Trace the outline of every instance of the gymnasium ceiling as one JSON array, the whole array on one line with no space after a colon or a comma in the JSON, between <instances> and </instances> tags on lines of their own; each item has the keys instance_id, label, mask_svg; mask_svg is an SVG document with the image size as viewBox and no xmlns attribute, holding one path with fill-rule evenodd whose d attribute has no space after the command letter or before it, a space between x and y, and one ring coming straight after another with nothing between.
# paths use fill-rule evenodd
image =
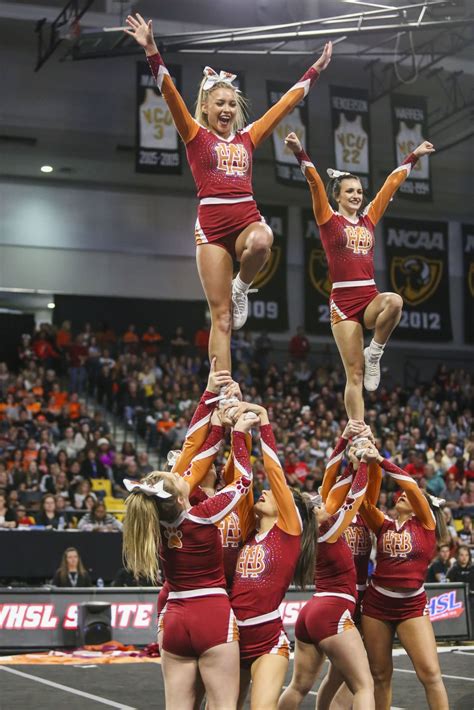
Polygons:
<instances>
[{"instance_id":1,"label":"gymnasium ceiling","mask_svg":"<svg viewBox=\"0 0 474 710\"><path fill-rule=\"evenodd\" d=\"M0 109L0 178L12 180L42 180L143 190L161 189L194 194L189 174L181 178L161 179L135 173L133 156L134 124L133 112L134 90L130 57L114 57L104 60L70 61L72 42L66 38L38 72L34 73L37 50L36 22L44 17L47 23L53 22L65 5L65 0L12 0L0 3L0 54L3 66L8 67L3 105ZM260 77L273 76L292 77L310 62L307 55L315 56L327 37L336 40L331 81L347 84L348 79L358 85L368 85L369 61L375 60L381 76L387 76L392 70L398 30L343 34L342 30L354 27L354 20L338 20L338 16L368 11L373 13L370 22L365 18L361 24L400 24L399 7L408 7L408 20L415 16L408 6L420 4L406 0L360 2L356 0L238 0L173 0L140 0L136 2L95 0L81 19L82 39L104 28L121 25L127 13L133 11L154 19L155 34L166 36L221 28L254 27L260 34L265 26L334 18L329 23L306 26L318 30L326 28L329 34L310 38L239 45L237 66ZM420 31L414 28L415 63L425 61L416 48L443 33L444 38L463 39L463 47L435 64L437 71L421 72L416 82L402 86L402 93L419 93L444 106L450 103L445 90L454 75L462 89L465 109L454 115L454 123L440 140L452 146L438 161L465 166L473 179L472 167L467 155L474 145L471 137L454 144L472 129L474 59L473 44L466 42L466 28L473 30L473 0L453 1L428 7L421 21L446 21L443 27ZM269 148L256 164L256 178L260 181L263 198L283 199L283 188L275 186ZM173 61L224 66L237 47L230 44L209 47L226 53L226 59L214 59L205 53L171 55ZM399 72L410 79L412 66L409 32L399 34L398 56L408 52ZM43 162L55 165L53 176L42 176L37 169ZM374 103L375 120L384 120L380 108L386 98ZM117 83L116 73L123 73L122 86ZM60 116L64 115L63 130L58 130ZM74 96L64 90L65 82L69 91L78 88ZM377 142L384 142L382 129ZM111 90L107 95L108 76ZM269 50L278 52L268 57ZM77 0L82 7L86 0Z\"/></svg>"}]
</instances>

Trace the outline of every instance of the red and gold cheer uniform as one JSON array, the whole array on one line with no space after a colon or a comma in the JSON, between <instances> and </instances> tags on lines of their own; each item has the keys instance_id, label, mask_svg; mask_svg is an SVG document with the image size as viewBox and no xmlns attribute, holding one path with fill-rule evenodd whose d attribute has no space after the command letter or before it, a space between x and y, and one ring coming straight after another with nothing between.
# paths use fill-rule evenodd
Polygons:
<instances>
[{"instance_id":1,"label":"red and gold cheer uniform","mask_svg":"<svg viewBox=\"0 0 474 710\"><path fill-rule=\"evenodd\" d=\"M238 507L244 545L239 555L230 597L239 628L241 663L244 667L250 667L255 660L266 654L277 654L289 658L289 642L283 627L279 607L293 578L301 547L302 522L291 491L287 485L276 451L276 445L271 425L267 424L260 428L264 466L278 510L277 520L271 529L261 534L255 531L255 520L250 496Z\"/></svg>"},{"instance_id":2,"label":"red and gold cheer uniform","mask_svg":"<svg viewBox=\"0 0 474 710\"><path fill-rule=\"evenodd\" d=\"M332 290L330 297L330 314L332 326L344 320L351 320L363 323L365 309L378 294L374 276L374 248L375 242L374 229L382 217L396 191L409 175L412 167L417 161L417 157L412 153L391 173L378 193L362 214L353 221L333 210L327 197L324 185L313 163L305 152L301 151L296 157L307 180L310 188L315 219L319 227L321 240L327 259Z\"/></svg>"},{"instance_id":3,"label":"red and gold cheer uniform","mask_svg":"<svg viewBox=\"0 0 474 710\"><path fill-rule=\"evenodd\" d=\"M364 597L362 608L363 615L393 623L428 614L427 601L424 585L427 570L436 548L435 520L428 502L416 483L407 473L390 461L384 460L381 467L404 489L415 514L402 524L386 516L367 498L361 509L361 514L377 538L376 568Z\"/></svg>"},{"instance_id":4,"label":"red and gold cheer uniform","mask_svg":"<svg viewBox=\"0 0 474 710\"><path fill-rule=\"evenodd\" d=\"M212 243L224 248L235 258L235 242L240 233L252 223L264 221L254 201L252 183L252 166L253 152L272 132L278 123L304 98L319 75L316 69L310 68L290 90L258 120L226 138L217 135L208 128L199 124L191 115L172 80L160 54L156 53L147 59L158 86L169 108L178 132L185 144L187 157L198 192L199 205L195 231L196 245Z\"/></svg>"},{"instance_id":5,"label":"red and gold cheer uniform","mask_svg":"<svg viewBox=\"0 0 474 710\"><path fill-rule=\"evenodd\" d=\"M244 434L234 431L232 438L235 477L233 481L216 495L182 512L173 523L161 521L162 541L160 548L160 559L169 589L166 612L163 617L163 649L178 656L198 657L211 647L238 639L238 630L225 587L222 544L217 524L234 510L239 502L250 490L252 478L251 466ZM196 482L197 476L193 469L202 467L201 480L211 465L206 458L198 455L194 458L188 478ZM218 437L222 438L223 428L213 426L201 451L214 452Z\"/></svg>"},{"instance_id":6,"label":"red and gold cheer uniform","mask_svg":"<svg viewBox=\"0 0 474 710\"><path fill-rule=\"evenodd\" d=\"M348 466L344 475L350 490L341 486L337 488L340 506L337 512L320 524L316 555L315 582L316 592L313 597L303 608L299 614L295 628L295 637L301 642L316 645L332 636L354 628L353 616L356 605L356 572L352 552L344 537L344 533L362 504L367 488L367 465L361 461L355 474ZM339 455L338 449L342 442L339 443L333 458Z\"/></svg>"}]
</instances>

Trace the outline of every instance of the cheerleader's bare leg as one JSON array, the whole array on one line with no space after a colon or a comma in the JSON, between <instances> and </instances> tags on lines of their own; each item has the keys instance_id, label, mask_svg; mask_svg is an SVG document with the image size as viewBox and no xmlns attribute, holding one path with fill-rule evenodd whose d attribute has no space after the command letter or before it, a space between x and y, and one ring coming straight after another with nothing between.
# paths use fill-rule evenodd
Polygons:
<instances>
[{"instance_id":1,"label":"cheerleader's bare leg","mask_svg":"<svg viewBox=\"0 0 474 710\"><path fill-rule=\"evenodd\" d=\"M428 705L431 710L448 710L449 704L445 687L442 679L438 656L436 641L429 616L421 616L400 622L397 626L397 633L401 643L407 652L412 662L418 678L424 687Z\"/></svg>"},{"instance_id":2,"label":"cheerleader's bare leg","mask_svg":"<svg viewBox=\"0 0 474 710\"><path fill-rule=\"evenodd\" d=\"M334 324L332 328L333 336L340 354L346 374L346 384L344 398L346 409L349 419L364 421L363 380L364 375L363 332L362 325L358 322L351 320L345 320Z\"/></svg>"},{"instance_id":3,"label":"cheerleader's bare leg","mask_svg":"<svg viewBox=\"0 0 474 710\"><path fill-rule=\"evenodd\" d=\"M223 369L231 371L231 358L230 347L232 316L231 298L233 266L232 258L226 250L219 246L211 244L202 244L197 246L196 257L198 271L205 295L209 306L211 318L211 328L209 346L209 359L217 357L216 369Z\"/></svg>"},{"instance_id":4,"label":"cheerleader's bare leg","mask_svg":"<svg viewBox=\"0 0 474 710\"><path fill-rule=\"evenodd\" d=\"M285 690L281 696L278 705L278 710L297 710L306 696L311 690L321 670L325 657L323 652L314 645L302 642L296 639L293 675L290 684Z\"/></svg>"}]
</instances>

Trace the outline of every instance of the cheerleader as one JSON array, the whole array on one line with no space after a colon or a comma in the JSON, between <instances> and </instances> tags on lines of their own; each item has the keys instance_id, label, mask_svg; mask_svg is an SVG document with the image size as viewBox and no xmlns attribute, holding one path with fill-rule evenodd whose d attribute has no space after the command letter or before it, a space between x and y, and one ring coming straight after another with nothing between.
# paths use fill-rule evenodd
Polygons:
<instances>
[{"instance_id":1,"label":"cheerleader","mask_svg":"<svg viewBox=\"0 0 474 710\"><path fill-rule=\"evenodd\" d=\"M239 707L243 707L250 680L251 684L250 708L270 710L276 708L289 662L289 642L283 627L279 607L292 580L302 588L312 581L316 538L316 522L310 497L288 488L276 451L276 443L266 410L262 407L243 402L235 413L252 412L260 419L260 435L264 466L271 490L265 490L254 506L251 494L238 507L243 544L238 559L230 597L240 634L241 685Z\"/></svg>"},{"instance_id":2,"label":"cheerleader","mask_svg":"<svg viewBox=\"0 0 474 710\"><path fill-rule=\"evenodd\" d=\"M411 659L418 677L424 687L428 706L433 710L447 710L449 706L446 691L442 680L435 637L429 615L424 584L427 570L436 548L436 541L444 540L446 529L439 499L422 492L413 478L393 463L384 459L374 446L370 446L366 454L367 461L377 462L403 489L396 503L397 520L393 520L385 516L370 499L365 499L360 513L377 538L376 568L364 597L362 607L362 626L364 639L375 684L376 710L388 710L391 704L392 653L395 632Z\"/></svg>"},{"instance_id":3,"label":"cheerleader","mask_svg":"<svg viewBox=\"0 0 474 710\"><path fill-rule=\"evenodd\" d=\"M380 381L380 360L389 337L401 318L403 300L397 293L379 293L374 280L374 229L382 217L395 192L408 176L420 157L431 154L434 150L433 144L425 141L412 152L389 176L371 203L364 209L363 189L358 176L333 170L327 170L331 178L326 189L315 167L303 149L295 133L290 133L285 140L286 144L295 154L311 190L314 213L327 259L332 289L330 300L330 314L332 330L346 373L345 404L349 419L360 420L364 419L364 404L362 390L362 381L367 392L376 390ZM370 345L364 349L363 327L375 331Z\"/></svg>"},{"instance_id":4,"label":"cheerleader","mask_svg":"<svg viewBox=\"0 0 474 710\"><path fill-rule=\"evenodd\" d=\"M245 127L246 101L233 83L236 76L222 71L218 74L209 67L205 68L197 99L195 118L190 114L170 77L153 37L152 20L146 23L140 15L127 17L128 32L144 49L159 89L167 103L178 131L186 146L187 157L198 191L199 205L195 231L198 271L211 313L210 357L216 356L220 368L230 369L230 348L231 326L235 329L241 328L247 319L248 309L247 294L254 278L269 258L273 239L272 233L259 212L253 197L252 180L252 158L254 150L269 136L278 124L307 94L311 86L331 61L332 43L327 44L321 57L281 99L263 117ZM234 257L240 262L240 272L232 281Z\"/></svg>"},{"instance_id":5,"label":"cheerleader","mask_svg":"<svg viewBox=\"0 0 474 710\"><path fill-rule=\"evenodd\" d=\"M353 695L353 710L370 710L374 708L373 683L363 642L353 620L356 603L356 575L353 557L343 534L362 504L367 488L367 465L364 459L360 462L355 455L357 449L353 446L348 450L352 467L348 466L341 479L342 483L333 487L329 493L325 504L322 500L315 508L319 529L316 556L315 581L316 593L300 612L295 627L295 663L291 683L281 696L278 706L279 710L293 710L299 707L304 698L313 686L326 656L341 675ZM329 708L333 695L318 692L317 709ZM347 493L342 506L334 515L329 512L338 506L344 489Z\"/></svg>"}]
</instances>

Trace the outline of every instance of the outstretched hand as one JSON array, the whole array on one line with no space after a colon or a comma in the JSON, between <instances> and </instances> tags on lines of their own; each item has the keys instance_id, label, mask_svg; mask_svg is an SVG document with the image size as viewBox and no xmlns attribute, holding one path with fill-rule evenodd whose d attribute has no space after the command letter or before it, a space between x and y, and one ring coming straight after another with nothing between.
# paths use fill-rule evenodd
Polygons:
<instances>
[{"instance_id":1,"label":"outstretched hand","mask_svg":"<svg viewBox=\"0 0 474 710\"><path fill-rule=\"evenodd\" d=\"M299 153L302 149L302 145L296 133L292 132L286 136L285 140L285 144L294 154Z\"/></svg>"},{"instance_id":2,"label":"outstretched hand","mask_svg":"<svg viewBox=\"0 0 474 710\"><path fill-rule=\"evenodd\" d=\"M428 155L436 151L433 145L433 144L427 141L425 141L417 147L412 153L418 157L421 157L425 155Z\"/></svg>"},{"instance_id":3,"label":"outstretched hand","mask_svg":"<svg viewBox=\"0 0 474 710\"><path fill-rule=\"evenodd\" d=\"M230 372L226 370L222 370L216 371L216 358L214 357L211 362L209 375L208 379L207 390L216 394L220 392L221 387L225 387L232 383L232 378Z\"/></svg>"},{"instance_id":4,"label":"outstretched hand","mask_svg":"<svg viewBox=\"0 0 474 710\"><path fill-rule=\"evenodd\" d=\"M128 15L126 19L127 27L124 32L133 37L140 46L147 50L153 50L157 51L153 33L152 20L150 19L147 23L144 19L138 12L136 16Z\"/></svg>"},{"instance_id":5,"label":"outstretched hand","mask_svg":"<svg viewBox=\"0 0 474 710\"><path fill-rule=\"evenodd\" d=\"M333 46L331 41L325 44L323 51L319 59L311 66L319 72L320 72L326 69L329 64L331 60Z\"/></svg>"}]
</instances>

